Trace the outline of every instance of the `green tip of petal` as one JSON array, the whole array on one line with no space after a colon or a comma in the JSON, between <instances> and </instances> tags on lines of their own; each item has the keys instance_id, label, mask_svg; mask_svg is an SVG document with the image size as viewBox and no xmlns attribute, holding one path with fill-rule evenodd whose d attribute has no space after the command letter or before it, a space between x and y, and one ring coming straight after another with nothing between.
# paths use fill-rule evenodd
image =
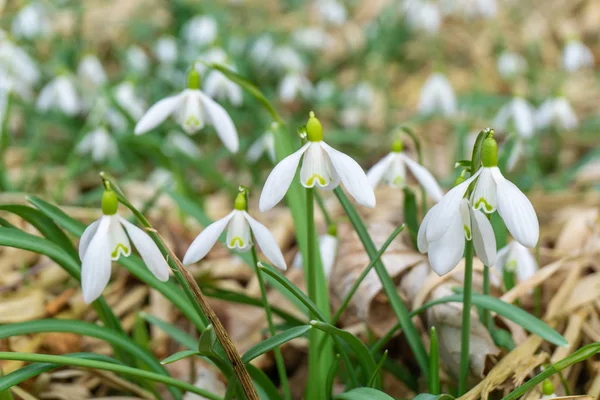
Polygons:
<instances>
[{"instance_id":1,"label":"green tip of petal","mask_svg":"<svg viewBox=\"0 0 600 400\"><path fill-rule=\"evenodd\" d=\"M395 141L394 142L392 145L392 152L394 152L398 153L403 151L403 141L399 139Z\"/></svg>"},{"instance_id":2,"label":"green tip of petal","mask_svg":"<svg viewBox=\"0 0 600 400\"><path fill-rule=\"evenodd\" d=\"M199 89L200 87L200 75L195 66L193 66L191 70L188 72L187 81L189 90L190 89Z\"/></svg>"},{"instance_id":3,"label":"green tip of petal","mask_svg":"<svg viewBox=\"0 0 600 400\"><path fill-rule=\"evenodd\" d=\"M102 196L101 207L104 215L112 215L116 214L118 207L118 199L116 194L112 190L108 189L104 191Z\"/></svg>"},{"instance_id":4,"label":"green tip of petal","mask_svg":"<svg viewBox=\"0 0 600 400\"><path fill-rule=\"evenodd\" d=\"M482 163L484 167L496 167L498 164L498 146L496 140L492 137L493 133L493 130L491 130L491 134L483 142L481 150L481 157Z\"/></svg>"},{"instance_id":5,"label":"green tip of petal","mask_svg":"<svg viewBox=\"0 0 600 400\"><path fill-rule=\"evenodd\" d=\"M313 142L318 142L323 140L323 131L322 126L319 120L315 116L315 114L312 110L309 114L309 118L306 125L307 139Z\"/></svg>"}]
</instances>

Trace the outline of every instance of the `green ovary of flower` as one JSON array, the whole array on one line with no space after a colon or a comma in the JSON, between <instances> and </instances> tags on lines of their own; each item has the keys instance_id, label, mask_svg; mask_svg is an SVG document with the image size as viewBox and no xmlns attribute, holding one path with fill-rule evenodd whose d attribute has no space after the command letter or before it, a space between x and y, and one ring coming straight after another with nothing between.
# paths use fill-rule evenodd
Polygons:
<instances>
[{"instance_id":1,"label":"green ovary of flower","mask_svg":"<svg viewBox=\"0 0 600 400\"><path fill-rule=\"evenodd\" d=\"M475 206L474 208L477 209L479 208L482 203L483 203L484 207L487 212L492 212L493 208L493 206L489 204L487 200L484 198L482 197L476 201Z\"/></svg>"},{"instance_id":2,"label":"green ovary of flower","mask_svg":"<svg viewBox=\"0 0 600 400\"><path fill-rule=\"evenodd\" d=\"M322 126L319 120L315 116L315 114L312 110L309 114L309 118L306 125L307 139L312 142L319 142L323 140L323 131Z\"/></svg>"},{"instance_id":3,"label":"green ovary of flower","mask_svg":"<svg viewBox=\"0 0 600 400\"><path fill-rule=\"evenodd\" d=\"M109 189L110 190L105 190L102 196L101 207L104 215L113 215L117 213L118 205L118 199L116 195L113 191Z\"/></svg>"}]
</instances>

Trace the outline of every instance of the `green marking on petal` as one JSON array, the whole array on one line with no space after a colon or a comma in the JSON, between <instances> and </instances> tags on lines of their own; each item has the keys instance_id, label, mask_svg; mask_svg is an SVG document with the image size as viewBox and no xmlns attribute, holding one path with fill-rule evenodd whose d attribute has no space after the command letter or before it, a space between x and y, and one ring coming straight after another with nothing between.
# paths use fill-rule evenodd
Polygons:
<instances>
[{"instance_id":1,"label":"green marking on petal","mask_svg":"<svg viewBox=\"0 0 600 400\"><path fill-rule=\"evenodd\" d=\"M315 179L319 181L320 186L324 186L326 185L326 181L324 178L317 174L313 174L312 176L307 179L306 184L307 186L311 187L314 185Z\"/></svg>"},{"instance_id":2,"label":"green marking on petal","mask_svg":"<svg viewBox=\"0 0 600 400\"><path fill-rule=\"evenodd\" d=\"M482 198L479 198L475 204L475 209L479 209L481 204L483 203L484 208L486 212L490 213L493 211L493 207L485 198L481 197Z\"/></svg>"},{"instance_id":3,"label":"green marking on petal","mask_svg":"<svg viewBox=\"0 0 600 400\"><path fill-rule=\"evenodd\" d=\"M398 175L393 180L393 184L396 185L400 185L404 183L404 181L403 177Z\"/></svg>"},{"instance_id":4,"label":"green marking on petal","mask_svg":"<svg viewBox=\"0 0 600 400\"><path fill-rule=\"evenodd\" d=\"M463 225L463 226L467 240L471 240L472 236L471 237L471 232L470 228L466 225Z\"/></svg>"},{"instance_id":5,"label":"green marking on petal","mask_svg":"<svg viewBox=\"0 0 600 400\"><path fill-rule=\"evenodd\" d=\"M508 271L510 271L515 272L517 269L517 263L515 259L512 259L508 261L505 267Z\"/></svg>"},{"instance_id":6,"label":"green marking on petal","mask_svg":"<svg viewBox=\"0 0 600 400\"><path fill-rule=\"evenodd\" d=\"M129 248L123 244L122 243L118 243L111 254L111 258L115 259L116 258L118 257L120 251L121 254L128 254L129 252Z\"/></svg>"},{"instance_id":7,"label":"green marking on petal","mask_svg":"<svg viewBox=\"0 0 600 400\"><path fill-rule=\"evenodd\" d=\"M200 123L198 119L194 116L192 115L188 117L185 122L185 125L189 125L198 126Z\"/></svg>"},{"instance_id":8,"label":"green marking on petal","mask_svg":"<svg viewBox=\"0 0 600 400\"><path fill-rule=\"evenodd\" d=\"M236 243L237 243L237 247L242 248L244 247L244 242L242 238L238 236L237 236L233 238L232 239L229 244L229 247L232 248L236 247Z\"/></svg>"}]
</instances>

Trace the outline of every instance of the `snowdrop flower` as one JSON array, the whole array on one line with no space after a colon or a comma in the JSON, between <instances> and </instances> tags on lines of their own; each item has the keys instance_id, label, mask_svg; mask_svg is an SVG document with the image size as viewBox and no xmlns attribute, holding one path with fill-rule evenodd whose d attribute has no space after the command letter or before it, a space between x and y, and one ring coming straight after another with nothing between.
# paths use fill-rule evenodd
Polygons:
<instances>
[{"instance_id":1,"label":"snowdrop flower","mask_svg":"<svg viewBox=\"0 0 600 400\"><path fill-rule=\"evenodd\" d=\"M256 65L260 66L267 63L271 54L275 48L275 42L269 34L262 34L253 44L250 50L250 58Z\"/></svg>"},{"instance_id":2,"label":"snowdrop flower","mask_svg":"<svg viewBox=\"0 0 600 400\"><path fill-rule=\"evenodd\" d=\"M13 20L11 30L12 28L12 34L17 38L34 39L43 36L48 36L52 31L51 21L48 15L48 11L44 5L36 2L32 2L21 9Z\"/></svg>"},{"instance_id":3,"label":"snowdrop flower","mask_svg":"<svg viewBox=\"0 0 600 400\"><path fill-rule=\"evenodd\" d=\"M379 161L368 171L367 176L370 184L374 188L382 181L388 185L394 187L402 187L406 186L406 166L410 171L433 200L438 201L442 198L443 193L435 179L429 171L408 157L403 152L403 145L402 141L398 140L392 145L392 152Z\"/></svg>"},{"instance_id":4,"label":"snowdrop flower","mask_svg":"<svg viewBox=\"0 0 600 400\"><path fill-rule=\"evenodd\" d=\"M84 301L89 304L99 297L109 281L111 273L111 260L116 261L122 256L128 257L131 253L130 239L138 250L145 264L158 280L165 282L169 277L169 268L162 254L152 239L142 230L119 216L118 211L118 200L115 193L108 186L102 197L102 207L103 217L88 226L81 237L79 248L79 255L82 261L81 283Z\"/></svg>"},{"instance_id":5,"label":"snowdrop flower","mask_svg":"<svg viewBox=\"0 0 600 400\"><path fill-rule=\"evenodd\" d=\"M309 98L312 94L313 90L312 83L301 73L291 72L284 77L279 86L279 97L282 102L287 103L291 102L297 99L299 96L305 99Z\"/></svg>"},{"instance_id":6,"label":"snowdrop flower","mask_svg":"<svg viewBox=\"0 0 600 400\"><path fill-rule=\"evenodd\" d=\"M405 10L406 20L411 28L431 34L435 34L439 32L441 21L441 14L439 8L434 4L429 2L414 1L405 3Z\"/></svg>"},{"instance_id":7,"label":"snowdrop flower","mask_svg":"<svg viewBox=\"0 0 600 400\"><path fill-rule=\"evenodd\" d=\"M186 265L190 265L204 258L217 241L222 233L227 229L226 242L227 247L231 249L235 249L241 252L247 252L251 250L254 238L265 256L273 265L282 270L286 270L287 266L282 253L275 239L269 230L263 225L249 215L247 211L246 191L241 191L238 195L235 201L234 210L223 218L211 224L202 231L191 244L184 257L183 262Z\"/></svg>"},{"instance_id":8,"label":"snowdrop flower","mask_svg":"<svg viewBox=\"0 0 600 400\"><path fill-rule=\"evenodd\" d=\"M84 57L81 61L78 67L77 73L79 77L83 82L84 86L88 88L92 88L99 87L105 84L108 80L106 74L102 65L98 58L94 55L89 54Z\"/></svg>"},{"instance_id":9,"label":"snowdrop flower","mask_svg":"<svg viewBox=\"0 0 600 400\"><path fill-rule=\"evenodd\" d=\"M560 130L564 130L568 131L576 129L579 124L578 119L573 109L565 97L559 96L561 97L552 98L545 100L538 109L535 116L537 129L543 129L554 128Z\"/></svg>"},{"instance_id":10,"label":"snowdrop flower","mask_svg":"<svg viewBox=\"0 0 600 400\"><path fill-rule=\"evenodd\" d=\"M318 82L315 87L315 95L316 99L322 102L328 101L333 97L336 92L336 87L334 83L330 80L325 79Z\"/></svg>"},{"instance_id":11,"label":"snowdrop flower","mask_svg":"<svg viewBox=\"0 0 600 400\"><path fill-rule=\"evenodd\" d=\"M497 60L497 68L498 72L503 78L507 79L511 79L523 73L527 68L527 63L525 59L520 55L512 52L505 51L501 53Z\"/></svg>"},{"instance_id":12,"label":"snowdrop flower","mask_svg":"<svg viewBox=\"0 0 600 400\"><path fill-rule=\"evenodd\" d=\"M300 173L300 180L302 185L308 189L317 186L326 190L332 190L342 183L353 198L359 203L370 208L374 207L376 202L374 192L364 172L358 163L346 154L332 148L323 141L323 130L320 122L311 111L306 127L308 141L301 149L290 155L277 164L268 177L260 197L259 206L260 210L264 212L272 208L282 200L292 182L301 159L303 158Z\"/></svg>"},{"instance_id":13,"label":"snowdrop flower","mask_svg":"<svg viewBox=\"0 0 600 400\"><path fill-rule=\"evenodd\" d=\"M447 117L453 117L457 112L457 101L453 89L445 76L439 73L435 73L429 77L421 90L419 103L418 107L419 111L422 115L430 115L438 112Z\"/></svg>"},{"instance_id":14,"label":"snowdrop flower","mask_svg":"<svg viewBox=\"0 0 600 400\"><path fill-rule=\"evenodd\" d=\"M154 51L159 63L167 65L174 64L177 60L178 56L178 52L176 39L170 36L163 36L157 40Z\"/></svg>"},{"instance_id":15,"label":"snowdrop flower","mask_svg":"<svg viewBox=\"0 0 600 400\"><path fill-rule=\"evenodd\" d=\"M498 155L496 142L491 135L494 131L490 131L490 136L483 141L481 153L483 167L464 182L451 189L431 211L431 222L426 231L426 241L430 243L438 240L447 232L452 221L452 212L455 212L473 181L477 179L472 193L470 197L470 203L475 210L480 210L490 215L497 210L511 234L518 242L527 247L532 248L536 246L539 236L539 225L536 213L530 201L513 183L504 178L497 165Z\"/></svg>"},{"instance_id":16,"label":"snowdrop flower","mask_svg":"<svg viewBox=\"0 0 600 400\"><path fill-rule=\"evenodd\" d=\"M274 126L268 130L251 145L248 150L246 156L247 161L251 163L255 163L266 153L271 161L271 162L276 163L275 140L273 130ZM273 125L277 125L277 123L273 121Z\"/></svg>"},{"instance_id":17,"label":"snowdrop flower","mask_svg":"<svg viewBox=\"0 0 600 400\"><path fill-rule=\"evenodd\" d=\"M337 230L335 225L331 225L326 234L319 236L318 241L323 270L326 278L329 278L333 269L335 262L339 245L339 241L336 234ZM303 258L301 253L299 250L294 259L293 264L294 268L301 268L303 265Z\"/></svg>"},{"instance_id":18,"label":"snowdrop flower","mask_svg":"<svg viewBox=\"0 0 600 400\"><path fill-rule=\"evenodd\" d=\"M196 16L184 24L183 28L183 38L190 44L201 47L211 44L216 40L218 31L217 23L214 18L207 16Z\"/></svg>"},{"instance_id":19,"label":"snowdrop flower","mask_svg":"<svg viewBox=\"0 0 600 400\"><path fill-rule=\"evenodd\" d=\"M492 226L486 216L481 212L472 208L468 200L462 197L450 204L437 203L425 216L418 231L418 248L421 253L427 253L432 269L440 276L444 275L451 271L458 263L462 259L465 247L465 239L473 242L476 254L486 266L494 266L496 259L496 242ZM432 227L438 226L437 216L443 211L447 223L446 228L436 240L430 240L428 234ZM457 185L453 190L464 184ZM446 196L450 196L451 190Z\"/></svg>"},{"instance_id":20,"label":"snowdrop flower","mask_svg":"<svg viewBox=\"0 0 600 400\"><path fill-rule=\"evenodd\" d=\"M535 128L535 109L528 101L521 97L515 97L501 108L494 120L494 125L497 129L502 130L514 129L519 136L527 139L533 136Z\"/></svg>"},{"instance_id":21,"label":"snowdrop flower","mask_svg":"<svg viewBox=\"0 0 600 400\"><path fill-rule=\"evenodd\" d=\"M594 63L594 58L590 49L583 43L577 40L569 40L563 49L562 60L563 68L569 72L573 72L584 68L593 67Z\"/></svg>"},{"instance_id":22,"label":"snowdrop flower","mask_svg":"<svg viewBox=\"0 0 600 400\"><path fill-rule=\"evenodd\" d=\"M72 75L61 74L47 84L41 91L37 100L36 108L43 113L53 109L60 111L68 116L75 116L80 110L80 99L77 93Z\"/></svg>"},{"instance_id":23,"label":"snowdrop flower","mask_svg":"<svg viewBox=\"0 0 600 400\"><path fill-rule=\"evenodd\" d=\"M229 58L226 52L222 48L216 47L208 50L203 53L194 60L196 60L195 67L201 75L209 68L209 67L204 64L214 64L212 63L221 64L230 67Z\"/></svg>"},{"instance_id":24,"label":"snowdrop flower","mask_svg":"<svg viewBox=\"0 0 600 400\"><path fill-rule=\"evenodd\" d=\"M201 156L201 153L196 144L190 137L186 135L176 131L171 131L167 136L166 141L169 147L170 147L192 158L196 158Z\"/></svg>"},{"instance_id":25,"label":"snowdrop flower","mask_svg":"<svg viewBox=\"0 0 600 400\"><path fill-rule=\"evenodd\" d=\"M236 83L230 80L221 72L217 70L211 70L208 74L204 82L204 90L206 94L212 98L222 101L226 100L234 106L239 107L243 101L243 95L242 88Z\"/></svg>"},{"instance_id":26,"label":"snowdrop flower","mask_svg":"<svg viewBox=\"0 0 600 400\"><path fill-rule=\"evenodd\" d=\"M21 48L7 38L0 38L0 66L4 69L6 73L23 83L28 87L35 85L39 80L41 75L37 63Z\"/></svg>"},{"instance_id":27,"label":"snowdrop flower","mask_svg":"<svg viewBox=\"0 0 600 400\"><path fill-rule=\"evenodd\" d=\"M115 100L119 105L124 110L134 119L140 119L144 114L146 107L145 101L136 94L134 84L130 81L125 81L116 86L114 91L115 95Z\"/></svg>"},{"instance_id":28,"label":"snowdrop flower","mask_svg":"<svg viewBox=\"0 0 600 400\"><path fill-rule=\"evenodd\" d=\"M347 12L343 4L336 0L317 0L315 4L316 9L321 20L332 25L341 25L346 22L347 16Z\"/></svg>"},{"instance_id":29,"label":"snowdrop flower","mask_svg":"<svg viewBox=\"0 0 600 400\"><path fill-rule=\"evenodd\" d=\"M149 71L150 65L150 61L146 53L143 49L135 45L128 48L125 55L125 61L128 67L138 74L145 75Z\"/></svg>"},{"instance_id":30,"label":"snowdrop flower","mask_svg":"<svg viewBox=\"0 0 600 400\"><path fill-rule=\"evenodd\" d=\"M304 72L306 69L306 65L299 53L290 46L282 46L276 48L271 55L270 64L279 72L289 73L290 72Z\"/></svg>"},{"instance_id":31,"label":"snowdrop flower","mask_svg":"<svg viewBox=\"0 0 600 400\"><path fill-rule=\"evenodd\" d=\"M374 91L371 85L367 82L361 82L356 85L345 92L343 97L344 99L345 105L340 114L340 119L343 126L347 128L356 128L362 124L369 114L375 97Z\"/></svg>"},{"instance_id":32,"label":"snowdrop flower","mask_svg":"<svg viewBox=\"0 0 600 400\"><path fill-rule=\"evenodd\" d=\"M535 274L535 273L539 268L535 259L526 247L515 241L513 241L498 251L496 264L500 271L501 274L503 270L515 272L518 279L518 281L525 281Z\"/></svg>"},{"instance_id":33,"label":"snowdrop flower","mask_svg":"<svg viewBox=\"0 0 600 400\"><path fill-rule=\"evenodd\" d=\"M306 50L313 51L322 49L331 45L333 39L326 31L319 27L312 27L296 30L292 35L292 40L300 47Z\"/></svg>"},{"instance_id":34,"label":"snowdrop flower","mask_svg":"<svg viewBox=\"0 0 600 400\"><path fill-rule=\"evenodd\" d=\"M188 75L188 88L179 94L171 96L161 100L152 106L138 122L134 131L137 136L153 129L172 114L186 133L192 134L203 128L207 123L213 125L218 135L228 149L235 154L238 150L239 144L237 132L232 120L224 108L214 101L200 90L200 76L197 70L192 68Z\"/></svg>"},{"instance_id":35,"label":"snowdrop flower","mask_svg":"<svg viewBox=\"0 0 600 400\"><path fill-rule=\"evenodd\" d=\"M96 163L102 162L117 155L118 149L115 141L104 127L99 127L88 133L76 147L76 152L81 155L87 154L91 154L92 160Z\"/></svg>"}]
</instances>

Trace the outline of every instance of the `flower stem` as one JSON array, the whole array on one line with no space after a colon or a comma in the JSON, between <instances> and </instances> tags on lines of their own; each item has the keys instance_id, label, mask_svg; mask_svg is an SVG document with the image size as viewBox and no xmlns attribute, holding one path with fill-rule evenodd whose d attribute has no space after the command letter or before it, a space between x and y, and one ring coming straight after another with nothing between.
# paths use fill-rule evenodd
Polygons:
<instances>
[{"instance_id":1,"label":"flower stem","mask_svg":"<svg viewBox=\"0 0 600 400\"><path fill-rule=\"evenodd\" d=\"M484 265L483 276L483 295L490 295L490 269L488 265ZM489 309L482 309L482 323L491 333L492 327L493 329L491 315Z\"/></svg>"},{"instance_id":2,"label":"flower stem","mask_svg":"<svg viewBox=\"0 0 600 400\"><path fill-rule=\"evenodd\" d=\"M461 338L460 376L459 377L459 395L463 395L467 390L469 371L469 356L470 334L472 291L473 263L473 245L472 241L467 240L465 248L465 267L464 280L463 303L462 317Z\"/></svg>"},{"instance_id":3,"label":"flower stem","mask_svg":"<svg viewBox=\"0 0 600 400\"><path fill-rule=\"evenodd\" d=\"M265 311L270 335L271 337L276 334L276 330L273 321L271 308L267 298L266 287L263 279L261 270L258 267L258 257L254 244L251 248L251 252L253 259L254 268L257 276L261 293L261 297ZM291 391L287 377L287 373L283 356L279 347L273 349L276 365L280 379L282 391L286 400L291 400Z\"/></svg>"},{"instance_id":4,"label":"flower stem","mask_svg":"<svg viewBox=\"0 0 600 400\"><path fill-rule=\"evenodd\" d=\"M441 388L440 389L439 366L439 348L437 334L435 327L431 327L430 334L430 346L429 363L430 367L429 374L429 393L435 395L440 394Z\"/></svg>"}]
</instances>

